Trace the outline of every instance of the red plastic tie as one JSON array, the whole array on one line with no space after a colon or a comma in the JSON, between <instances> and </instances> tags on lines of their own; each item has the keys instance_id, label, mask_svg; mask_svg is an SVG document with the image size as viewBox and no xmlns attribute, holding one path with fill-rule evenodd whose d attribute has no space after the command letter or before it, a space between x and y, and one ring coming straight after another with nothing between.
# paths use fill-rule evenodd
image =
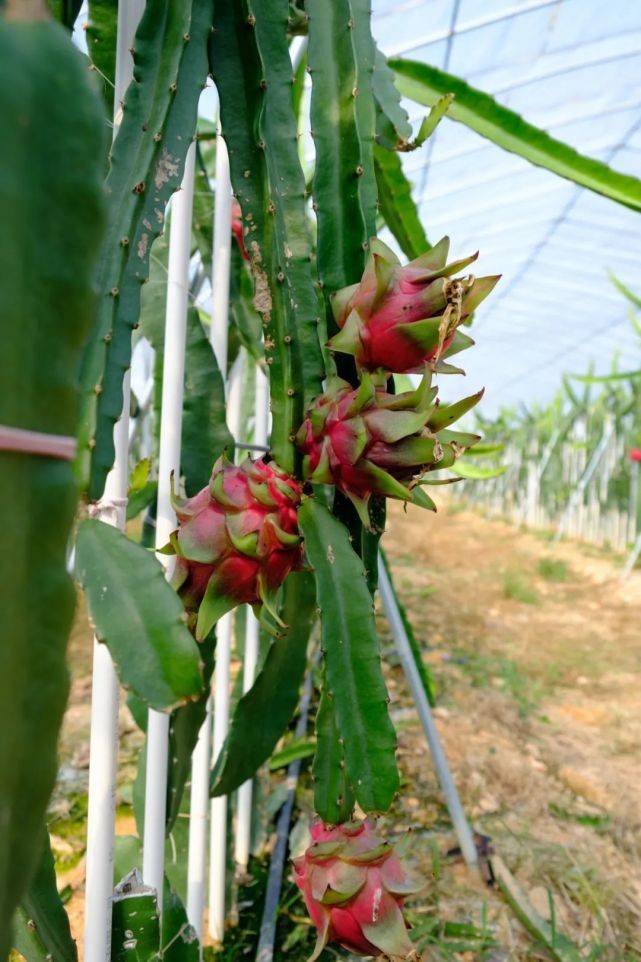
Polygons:
<instances>
[{"instance_id":1,"label":"red plastic tie","mask_svg":"<svg viewBox=\"0 0 641 962\"><path fill-rule=\"evenodd\" d=\"M75 437L57 435L0 425L0 451L14 451L22 453L56 458L64 460L71 460L75 457L77 444Z\"/></svg>"}]
</instances>

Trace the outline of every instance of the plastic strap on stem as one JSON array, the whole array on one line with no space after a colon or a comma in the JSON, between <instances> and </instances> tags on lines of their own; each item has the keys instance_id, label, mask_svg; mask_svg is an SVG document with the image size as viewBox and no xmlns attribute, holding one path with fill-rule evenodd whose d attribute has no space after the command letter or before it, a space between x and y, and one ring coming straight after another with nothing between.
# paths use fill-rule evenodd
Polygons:
<instances>
[{"instance_id":1,"label":"plastic strap on stem","mask_svg":"<svg viewBox=\"0 0 641 962\"><path fill-rule=\"evenodd\" d=\"M51 457L64 460L72 460L75 456L77 444L75 437L58 435L7 426L0 424L0 450Z\"/></svg>"}]
</instances>

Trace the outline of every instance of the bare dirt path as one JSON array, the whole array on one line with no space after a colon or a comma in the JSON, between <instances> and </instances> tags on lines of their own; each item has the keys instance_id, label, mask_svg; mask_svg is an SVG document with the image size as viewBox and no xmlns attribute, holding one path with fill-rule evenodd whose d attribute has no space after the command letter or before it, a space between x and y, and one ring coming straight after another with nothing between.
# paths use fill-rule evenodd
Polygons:
<instances>
[{"instance_id":1,"label":"bare dirt path","mask_svg":"<svg viewBox=\"0 0 641 962\"><path fill-rule=\"evenodd\" d=\"M437 720L464 803L478 830L490 836L542 915L549 915L548 888L554 899L557 924L584 947L585 957L622 961L641 958L641 669L641 573L637 572L623 585L617 580L620 562L585 546L565 543L554 547L543 535L524 532L499 521L489 521L446 500L437 517L394 508L385 541L398 590L419 640L430 645L424 656L437 682ZM443 822L443 809L420 731L407 704L402 675L395 671L395 710L402 725L401 754L412 792L399 801L399 814L419 827L439 829ZM439 909L446 917L471 919L487 896L466 894L452 871L440 881ZM503 934L498 959L539 958L496 900L490 907Z\"/></svg>"}]
</instances>

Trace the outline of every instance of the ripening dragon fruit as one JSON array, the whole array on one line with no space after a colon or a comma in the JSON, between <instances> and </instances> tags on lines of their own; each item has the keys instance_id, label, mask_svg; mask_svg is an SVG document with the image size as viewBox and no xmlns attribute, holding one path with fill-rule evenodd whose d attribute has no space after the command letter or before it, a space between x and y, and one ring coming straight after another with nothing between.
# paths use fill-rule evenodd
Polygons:
<instances>
[{"instance_id":1,"label":"ripening dragon fruit","mask_svg":"<svg viewBox=\"0 0 641 962\"><path fill-rule=\"evenodd\" d=\"M240 205L237 200L232 201L231 216L231 229L238 245L243 258L249 261L249 255L245 247L243 230L242 213Z\"/></svg>"},{"instance_id":2,"label":"ripening dragon fruit","mask_svg":"<svg viewBox=\"0 0 641 962\"><path fill-rule=\"evenodd\" d=\"M209 485L189 499L173 498L179 525L165 551L178 555L174 583L195 625L198 640L205 637L219 617L239 604L264 605L278 621L277 613L273 610L274 595L291 570L301 568L302 548L297 523L297 512L301 496L300 485L272 461L246 459L240 466L233 465L223 456L215 464Z\"/></svg>"},{"instance_id":3,"label":"ripening dragon fruit","mask_svg":"<svg viewBox=\"0 0 641 962\"><path fill-rule=\"evenodd\" d=\"M413 952L402 910L404 898L424 888L424 880L410 877L397 849L376 835L373 821L368 819L330 827L316 820L311 827L312 843L302 856L293 860L295 881L301 891L312 920L318 931L317 943L309 962L316 959L328 942L336 942L354 954L367 956L384 954L388 957L406 959Z\"/></svg>"},{"instance_id":4,"label":"ripening dragon fruit","mask_svg":"<svg viewBox=\"0 0 641 962\"><path fill-rule=\"evenodd\" d=\"M425 375L416 391L393 395L376 386L371 376L364 372L358 389L338 377L329 379L326 392L314 400L296 437L297 446L304 453L303 470L305 477L314 483L333 484L353 502L365 526L369 526L368 501L372 493L415 503L435 511L435 505L418 484L420 477L428 471L450 467L462 451L479 440L479 436L449 431L449 426L481 399L482 391L453 405L438 405L435 388L430 387L430 374Z\"/></svg>"},{"instance_id":5,"label":"ripening dragon fruit","mask_svg":"<svg viewBox=\"0 0 641 962\"><path fill-rule=\"evenodd\" d=\"M333 313L340 330L328 343L334 351L353 355L359 368L371 371L380 369L396 373L417 371L428 361L442 372L458 370L443 363L443 359L473 343L470 338L457 330L458 326L487 296L498 281L498 276L476 278L472 275L456 278L452 276L477 259L478 253L447 265L450 238L444 237L434 248L404 266L387 246L375 237L370 241L370 254L361 281L337 292L332 299Z\"/></svg>"}]
</instances>

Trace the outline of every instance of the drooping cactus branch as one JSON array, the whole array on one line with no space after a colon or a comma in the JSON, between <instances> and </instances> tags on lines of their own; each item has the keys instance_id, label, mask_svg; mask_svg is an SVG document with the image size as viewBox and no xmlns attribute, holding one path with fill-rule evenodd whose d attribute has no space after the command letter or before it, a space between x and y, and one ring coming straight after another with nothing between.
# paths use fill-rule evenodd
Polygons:
<instances>
[{"instance_id":1,"label":"drooping cactus branch","mask_svg":"<svg viewBox=\"0 0 641 962\"><path fill-rule=\"evenodd\" d=\"M111 216L100 263L98 313L81 368L82 403L77 469L81 486L88 489L90 499L101 497L105 479L114 459L113 428L122 411L122 379L130 364L132 330L139 322L141 287L148 277L150 250L155 239L163 230L165 205L181 181L187 149L195 133L197 103L207 75L207 45L212 23L212 0L149 0L136 35L134 50L134 79L126 94L119 132L114 142L106 184Z\"/></svg>"},{"instance_id":2,"label":"drooping cactus branch","mask_svg":"<svg viewBox=\"0 0 641 962\"><path fill-rule=\"evenodd\" d=\"M308 402L320 390L323 368L318 332L321 309L312 279L309 227L305 206L305 185L297 149L296 120L292 104L292 71L287 44L288 4L283 0L268 4L237 3L227 0L216 5L215 29L211 39L212 72L220 93L222 126L229 150L232 184L241 208L244 240L254 279L254 305L263 317L273 419L271 449L282 468L294 471L297 462L292 440Z\"/></svg>"}]
</instances>

